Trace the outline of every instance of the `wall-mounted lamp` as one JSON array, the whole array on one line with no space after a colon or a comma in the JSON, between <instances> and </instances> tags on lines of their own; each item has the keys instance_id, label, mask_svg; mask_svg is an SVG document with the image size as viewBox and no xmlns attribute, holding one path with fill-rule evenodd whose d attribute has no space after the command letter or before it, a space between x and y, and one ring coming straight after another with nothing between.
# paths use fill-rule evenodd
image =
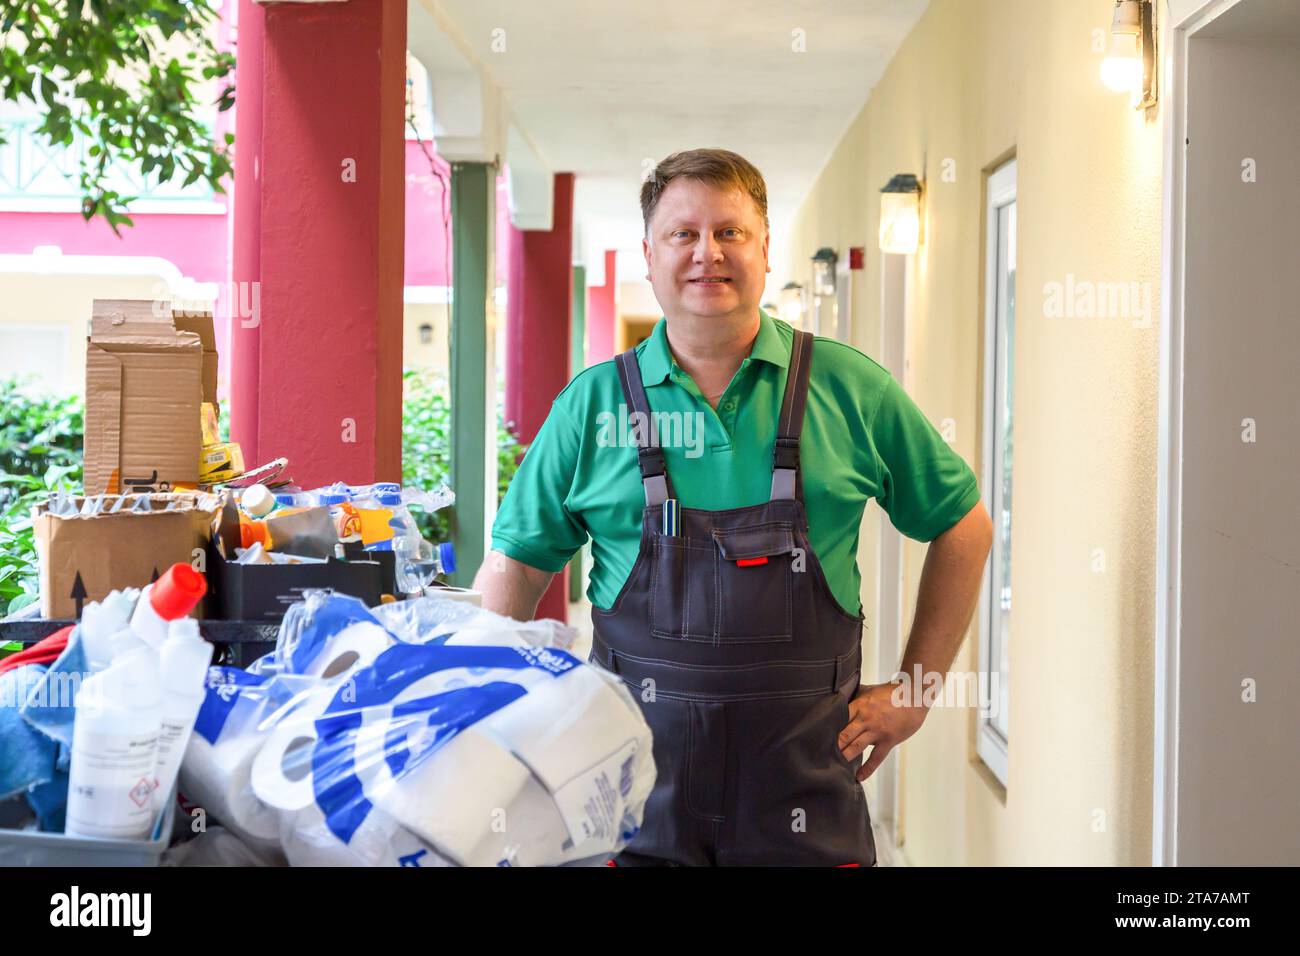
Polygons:
<instances>
[{"instance_id":1,"label":"wall-mounted lamp","mask_svg":"<svg viewBox=\"0 0 1300 956\"><path fill-rule=\"evenodd\" d=\"M881 191L881 207L879 233L879 244L882 252L898 254L911 254L917 251L920 239L920 209L921 185L915 174L895 174Z\"/></svg>"},{"instance_id":2,"label":"wall-mounted lamp","mask_svg":"<svg viewBox=\"0 0 1300 956\"><path fill-rule=\"evenodd\" d=\"M836 291L836 271L837 255L831 247L821 247L812 258L813 294L817 296L834 296Z\"/></svg>"},{"instance_id":3,"label":"wall-mounted lamp","mask_svg":"<svg viewBox=\"0 0 1300 956\"><path fill-rule=\"evenodd\" d=\"M1112 18L1110 46L1100 68L1102 82L1107 88L1117 92L1129 92L1132 106L1145 109L1155 104L1157 97L1154 16L1154 4L1149 0L1116 0Z\"/></svg>"},{"instance_id":4,"label":"wall-mounted lamp","mask_svg":"<svg viewBox=\"0 0 1300 956\"><path fill-rule=\"evenodd\" d=\"M433 326L428 323L423 323L418 327L419 341L421 345L428 345L432 343L433 339Z\"/></svg>"},{"instance_id":5,"label":"wall-mounted lamp","mask_svg":"<svg viewBox=\"0 0 1300 956\"><path fill-rule=\"evenodd\" d=\"M779 295L779 307L780 317L791 326L801 327L802 323L804 307L803 302L803 288L798 282L790 281L784 285Z\"/></svg>"}]
</instances>

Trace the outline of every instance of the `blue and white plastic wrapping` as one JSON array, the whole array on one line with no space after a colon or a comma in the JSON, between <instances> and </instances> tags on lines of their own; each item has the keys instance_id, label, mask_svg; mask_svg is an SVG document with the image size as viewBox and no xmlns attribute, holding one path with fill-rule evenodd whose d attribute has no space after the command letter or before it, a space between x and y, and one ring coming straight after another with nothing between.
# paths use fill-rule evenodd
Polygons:
<instances>
[{"instance_id":1,"label":"blue and white plastic wrapping","mask_svg":"<svg viewBox=\"0 0 1300 956\"><path fill-rule=\"evenodd\" d=\"M623 682L567 652L572 632L553 622L519 622L435 596L370 610L357 600L328 592L312 592L286 616L275 651L243 670L214 667L181 771L180 788L184 796L259 852L282 853L291 865L561 865L607 858L620 851L638 831L655 778L651 731Z\"/></svg>"}]
</instances>

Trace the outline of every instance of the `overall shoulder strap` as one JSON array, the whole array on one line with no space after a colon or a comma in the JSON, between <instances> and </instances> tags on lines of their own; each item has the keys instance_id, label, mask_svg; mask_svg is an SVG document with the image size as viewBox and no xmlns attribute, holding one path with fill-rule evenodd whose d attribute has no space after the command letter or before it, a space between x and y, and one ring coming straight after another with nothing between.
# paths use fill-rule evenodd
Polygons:
<instances>
[{"instance_id":1,"label":"overall shoulder strap","mask_svg":"<svg viewBox=\"0 0 1300 956\"><path fill-rule=\"evenodd\" d=\"M616 356L616 363L625 400L630 412L628 417L638 448L638 462L645 492L647 505L659 505L673 495L666 469L665 456L659 444L657 432L641 378L635 347Z\"/></svg>"},{"instance_id":2,"label":"overall shoulder strap","mask_svg":"<svg viewBox=\"0 0 1300 956\"><path fill-rule=\"evenodd\" d=\"M802 488L799 464L799 442L806 404L813 345L813 335L803 330L795 330L774 451L771 500L802 498Z\"/></svg>"}]
</instances>

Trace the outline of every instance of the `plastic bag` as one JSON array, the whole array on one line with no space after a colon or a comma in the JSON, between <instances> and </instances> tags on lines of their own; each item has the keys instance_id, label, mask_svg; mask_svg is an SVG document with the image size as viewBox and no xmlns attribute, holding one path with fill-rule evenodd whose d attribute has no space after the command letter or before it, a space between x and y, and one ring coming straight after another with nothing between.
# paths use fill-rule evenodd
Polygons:
<instances>
[{"instance_id":1,"label":"plastic bag","mask_svg":"<svg viewBox=\"0 0 1300 956\"><path fill-rule=\"evenodd\" d=\"M399 640L408 643L499 644L572 649L578 637L577 629L552 619L521 622L483 609L476 605L439 596L428 596L423 598L392 602L373 609L375 618Z\"/></svg>"},{"instance_id":2,"label":"plastic bag","mask_svg":"<svg viewBox=\"0 0 1300 956\"><path fill-rule=\"evenodd\" d=\"M517 622L462 603L432 597L411 601L401 614L327 592L310 592L286 616L275 650L245 671L214 667L182 773L182 791L254 847L274 845L295 865L560 865L611 857L637 833L655 777L650 728L623 682L542 639L563 631Z\"/></svg>"}]
</instances>

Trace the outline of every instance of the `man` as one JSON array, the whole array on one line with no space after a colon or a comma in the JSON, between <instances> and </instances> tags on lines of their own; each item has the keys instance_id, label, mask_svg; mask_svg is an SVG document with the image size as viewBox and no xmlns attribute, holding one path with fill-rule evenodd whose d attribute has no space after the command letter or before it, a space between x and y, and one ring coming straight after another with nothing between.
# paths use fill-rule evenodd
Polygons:
<instances>
[{"instance_id":1,"label":"man","mask_svg":"<svg viewBox=\"0 0 1300 956\"><path fill-rule=\"evenodd\" d=\"M615 864L763 864L876 865L862 781L925 720L925 701L895 707L892 684L860 685L862 615L855 558L860 520L868 499L877 499L901 533L930 543L901 673L948 671L973 612L993 532L974 475L884 369L848 345L802 333L759 310L769 250L766 190L760 171L732 151L701 149L674 154L659 164L641 190L647 274L665 316L635 350L581 372L559 396L510 485L494 524L492 551L476 579L486 608L530 620L545 588L590 535L592 542L593 662L619 675L637 698L653 732L657 777L641 830Z\"/></svg>"}]
</instances>

